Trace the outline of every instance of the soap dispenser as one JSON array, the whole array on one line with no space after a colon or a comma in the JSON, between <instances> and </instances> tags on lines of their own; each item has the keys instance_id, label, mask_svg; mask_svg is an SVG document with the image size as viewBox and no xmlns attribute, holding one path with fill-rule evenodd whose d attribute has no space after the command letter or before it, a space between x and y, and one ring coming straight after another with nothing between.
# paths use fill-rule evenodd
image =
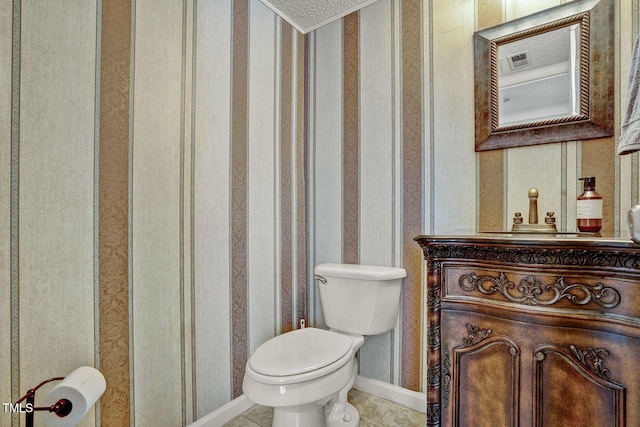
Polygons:
<instances>
[{"instance_id":1,"label":"soap dispenser","mask_svg":"<svg viewBox=\"0 0 640 427\"><path fill-rule=\"evenodd\" d=\"M595 177L578 178L584 182L584 189L581 195L577 196L577 226L579 231L584 232L596 232L600 231L602 226L603 204L602 196L596 190L596 181Z\"/></svg>"}]
</instances>

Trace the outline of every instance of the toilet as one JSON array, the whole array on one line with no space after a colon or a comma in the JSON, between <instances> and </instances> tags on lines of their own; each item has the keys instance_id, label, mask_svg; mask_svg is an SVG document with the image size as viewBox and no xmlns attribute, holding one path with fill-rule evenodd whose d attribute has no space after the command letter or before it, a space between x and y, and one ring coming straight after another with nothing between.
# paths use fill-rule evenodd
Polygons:
<instances>
[{"instance_id":1,"label":"toilet","mask_svg":"<svg viewBox=\"0 0 640 427\"><path fill-rule=\"evenodd\" d=\"M403 268L364 265L327 263L318 265L314 270L318 286L325 322L329 330L310 327L299 329L274 337L258 347L248 360L243 383L243 392L248 399L257 404L274 408L273 427L360 427L359 415L355 407L347 402L348 393L355 381L358 371L357 350L364 344L365 336L381 334L394 328L397 321L402 281L406 274Z\"/></svg>"}]
</instances>

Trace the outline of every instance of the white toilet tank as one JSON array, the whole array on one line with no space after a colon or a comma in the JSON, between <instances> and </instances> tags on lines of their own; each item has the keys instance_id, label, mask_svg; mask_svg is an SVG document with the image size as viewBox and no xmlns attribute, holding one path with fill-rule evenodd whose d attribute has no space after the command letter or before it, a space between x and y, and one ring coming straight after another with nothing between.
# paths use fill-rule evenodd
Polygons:
<instances>
[{"instance_id":1,"label":"white toilet tank","mask_svg":"<svg viewBox=\"0 0 640 427\"><path fill-rule=\"evenodd\" d=\"M402 268L366 265L325 263L315 267L314 272L318 284L324 317L326 325L332 329L359 335L376 335L395 328L399 306L402 280L406 275L406 271Z\"/></svg>"}]
</instances>

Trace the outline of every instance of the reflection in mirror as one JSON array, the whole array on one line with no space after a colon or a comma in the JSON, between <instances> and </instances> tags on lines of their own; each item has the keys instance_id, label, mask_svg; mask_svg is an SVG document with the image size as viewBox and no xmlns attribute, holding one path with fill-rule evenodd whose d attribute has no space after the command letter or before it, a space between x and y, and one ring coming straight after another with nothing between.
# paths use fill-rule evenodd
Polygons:
<instances>
[{"instance_id":1,"label":"reflection in mirror","mask_svg":"<svg viewBox=\"0 0 640 427\"><path fill-rule=\"evenodd\" d=\"M492 130L501 131L536 126L544 126L588 119L588 102L589 95L581 77L585 75L584 82L588 80L589 35L589 13L582 13L504 36L492 41L491 46L492 57L491 66Z\"/></svg>"},{"instance_id":2,"label":"reflection in mirror","mask_svg":"<svg viewBox=\"0 0 640 427\"><path fill-rule=\"evenodd\" d=\"M525 123L580 115L580 54L580 24L573 24L530 37L507 43L498 46L498 126L503 127Z\"/></svg>"}]
</instances>

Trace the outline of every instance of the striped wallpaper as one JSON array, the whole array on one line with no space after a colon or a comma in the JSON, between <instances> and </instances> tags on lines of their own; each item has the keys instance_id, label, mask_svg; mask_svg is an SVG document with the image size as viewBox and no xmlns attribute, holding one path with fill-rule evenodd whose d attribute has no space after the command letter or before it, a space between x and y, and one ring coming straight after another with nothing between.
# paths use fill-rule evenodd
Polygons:
<instances>
[{"instance_id":1,"label":"striped wallpaper","mask_svg":"<svg viewBox=\"0 0 640 427\"><path fill-rule=\"evenodd\" d=\"M100 67L99 108L100 114L99 131L100 139L98 149L99 174L97 181L98 234L97 238L98 252L101 256L98 262L99 270L98 316L100 328L98 336L98 349L110 349L99 353L99 368L109 383L100 405L103 424L107 419L115 425L127 425L131 417L129 401L132 382L128 371L130 364L130 310L129 257L130 253L129 242L129 140L131 111L129 97L131 82L131 31L132 9L130 2L103 2L101 17Z\"/></svg>"},{"instance_id":2,"label":"striped wallpaper","mask_svg":"<svg viewBox=\"0 0 640 427\"><path fill-rule=\"evenodd\" d=\"M525 202L529 186L540 188L540 209L560 212L563 229L573 228L578 176L595 174L605 201L605 230L620 231L628 208L638 202L638 155L615 157L612 139L577 141L475 154L473 150L473 31L563 2L508 0L382 0L303 36L257 0L71 0L55 3L32 0L0 0L0 219L0 325L0 402L13 402L42 379L66 374L79 365L96 365L105 375L108 386L102 400L79 425L187 425L240 395L245 360L259 344L278 333L294 329L303 317L311 324L324 324L312 267L320 262L337 261L403 266L407 270L398 325L392 332L369 338L360 352L361 375L415 390L424 389L423 266L419 248L412 239L416 234L461 232L504 227ZM639 0L616 1L616 106L624 101L631 50L640 22ZM0 427L18 427L20 415L0 413Z\"/></svg>"},{"instance_id":3,"label":"striped wallpaper","mask_svg":"<svg viewBox=\"0 0 640 427\"><path fill-rule=\"evenodd\" d=\"M2 71L0 168L1 256L0 316L5 327L0 329L0 369L12 375L0 375L1 402L12 402L44 378L63 375L82 364L97 366L105 375L108 387L98 406L79 425L186 425L240 395L246 357L264 340L295 327L308 313L305 189L306 39L259 2L107 0L91 2L66 2L63 6L33 1L0 2ZM18 425L19 415L0 413L0 426Z\"/></svg>"},{"instance_id":4,"label":"striped wallpaper","mask_svg":"<svg viewBox=\"0 0 640 427\"><path fill-rule=\"evenodd\" d=\"M310 85L310 117L312 130L310 138L310 219L312 228L311 263L339 262L403 266L409 273L404 282L400 323L394 331L377 337L369 337L360 353L362 375L416 390L421 389L421 258L412 239L422 230L423 124L421 113L422 87L421 38L423 31L421 1L381 1L315 31L310 37L310 54L312 61ZM314 304L311 312L321 324L322 314L316 287L313 283Z\"/></svg>"}]
</instances>

